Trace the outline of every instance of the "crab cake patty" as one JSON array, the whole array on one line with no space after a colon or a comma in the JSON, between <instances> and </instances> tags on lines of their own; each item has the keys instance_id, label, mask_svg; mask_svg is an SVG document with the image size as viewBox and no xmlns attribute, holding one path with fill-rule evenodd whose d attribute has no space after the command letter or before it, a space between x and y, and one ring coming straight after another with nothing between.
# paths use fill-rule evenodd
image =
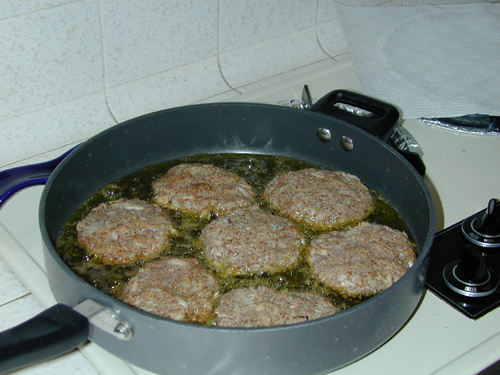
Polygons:
<instances>
[{"instance_id":1,"label":"crab cake patty","mask_svg":"<svg viewBox=\"0 0 500 375\"><path fill-rule=\"evenodd\" d=\"M139 270L137 274L129 280L120 293L120 298L126 303L147 312L175 320L202 323L214 315L214 301L218 296L220 286L218 281L196 258L185 258L168 256L147 264Z\"/></svg>"},{"instance_id":2,"label":"crab cake patty","mask_svg":"<svg viewBox=\"0 0 500 375\"><path fill-rule=\"evenodd\" d=\"M285 218L274 215L261 209L257 205L247 208L234 211L209 223L203 230L200 238L204 248L203 253L205 258L212 266L223 274L232 275L257 274L263 272L277 272L294 268L299 261L300 253L305 243L305 236L294 223Z\"/></svg>"},{"instance_id":3,"label":"crab cake patty","mask_svg":"<svg viewBox=\"0 0 500 375\"><path fill-rule=\"evenodd\" d=\"M78 243L88 252L96 256L104 263L111 264L124 264L136 261L152 258L167 246L171 237L177 233L172 219L164 213L161 207L147 202L135 199L120 199L115 201L103 203L92 209L88 215L76 225Z\"/></svg>"},{"instance_id":4,"label":"crab cake patty","mask_svg":"<svg viewBox=\"0 0 500 375\"><path fill-rule=\"evenodd\" d=\"M352 296L370 296L386 289L399 279L414 263L416 256L411 243L406 233L397 230L384 225L362 222L356 227L347 231L336 231L323 234L312 241L308 250L309 254L308 261L312 267L315 275L321 282L340 293Z\"/></svg>"},{"instance_id":5,"label":"crab cake patty","mask_svg":"<svg viewBox=\"0 0 500 375\"><path fill-rule=\"evenodd\" d=\"M280 175L271 180L264 190L263 197L275 209L295 221L316 230L333 229L341 227L347 224L360 221L368 216L374 209L373 200L368 188L364 185L358 177L342 171L319 170L311 168L301 170Z\"/></svg>"},{"instance_id":6,"label":"crab cake patty","mask_svg":"<svg viewBox=\"0 0 500 375\"><path fill-rule=\"evenodd\" d=\"M249 184L242 178L233 173L210 164L184 163L169 169L166 174L154 181L152 185L155 196L155 202L163 207L175 209L188 213L198 215L204 218L209 218L212 214L219 215L236 208L243 208L252 205L255 193Z\"/></svg>"},{"instance_id":7,"label":"crab cake patty","mask_svg":"<svg viewBox=\"0 0 500 375\"><path fill-rule=\"evenodd\" d=\"M260 327L282 325L304 322L334 314L339 311L329 300L318 294L310 292L279 291L265 287L259 287L257 288L247 288L235 289L222 296L218 307L216 313L218 317L218 325L228 327Z\"/></svg>"}]
</instances>

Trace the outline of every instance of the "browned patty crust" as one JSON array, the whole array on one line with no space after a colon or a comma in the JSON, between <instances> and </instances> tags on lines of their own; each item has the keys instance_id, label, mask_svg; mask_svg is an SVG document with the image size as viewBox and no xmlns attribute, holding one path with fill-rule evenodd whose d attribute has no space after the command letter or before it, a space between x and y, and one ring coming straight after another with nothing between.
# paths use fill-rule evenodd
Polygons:
<instances>
[{"instance_id":1,"label":"browned patty crust","mask_svg":"<svg viewBox=\"0 0 500 375\"><path fill-rule=\"evenodd\" d=\"M235 289L222 296L218 307L216 311L219 326L231 327L260 327L282 325L304 322L333 314L339 311L329 300L318 294L310 292L279 291L265 287L260 287L256 288L247 288Z\"/></svg>"},{"instance_id":2,"label":"browned patty crust","mask_svg":"<svg viewBox=\"0 0 500 375\"><path fill-rule=\"evenodd\" d=\"M198 215L204 218L209 218L212 214L220 215L236 208L243 208L252 205L255 193L249 184L242 178L231 172L210 164L187 163L178 165L168 170L166 174L154 181L152 185L155 196L154 201L163 207L175 209L188 213Z\"/></svg>"},{"instance_id":3,"label":"browned patty crust","mask_svg":"<svg viewBox=\"0 0 500 375\"><path fill-rule=\"evenodd\" d=\"M147 264L139 270L137 274L131 278L121 291L120 296L124 302L144 311L175 320L202 323L214 315L214 301L218 296L220 285L216 278L194 258L185 258L168 256Z\"/></svg>"},{"instance_id":4,"label":"browned patty crust","mask_svg":"<svg viewBox=\"0 0 500 375\"><path fill-rule=\"evenodd\" d=\"M323 283L340 293L353 296L369 296L386 289L399 279L414 263L416 256L411 243L406 233L380 224L363 222L348 231L336 231L323 234L312 241L309 248L309 255L308 260L316 277Z\"/></svg>"},{"instance_id":5,"label":"browned patty crust","mask_svg":"<svg viewBox=\"0 0 500 375\"><path fill-rule=\"evenodd\" d=\"M357 176L341 171L319 170L312 168L305 169L277 176L266 186L263 196L265 200L269 202L272 207L293 220L314 229L335 229L351 223L357 222L367 217L373 210L373 199L368 189Z\"/></svg>"},{"instance_id":6,"label":"browned patty crust","mask_svg":"<svg viewBox=\"0 0 500 375\"><path fill-rule=\"evenodd\" d=\"M306 240L305 236L295 224L287 218L279 217L261 209L257 205L247 208L234 211L209 223L203 230L201 236L204 257L212 266L223 274L230 275L256 274L264 272L277 272L294 268L299 260L300 252L304 245Z\"/></svg>"},{"instance_id":7,"label":"browned patty crust","mask_svg":"<svg viewBox=\"0 0 500 375\"><path fill-rule=\"evenodd\" d=\"M76 225L78 242L86 251L98 257L103 263L116 264L122 264L151 258L168 246L170 238L177 233L172 219L165 214L160 206L136 199L120 199L115 201L100 204L96 207L82 220Z\"/></svg>"}]
</instances>

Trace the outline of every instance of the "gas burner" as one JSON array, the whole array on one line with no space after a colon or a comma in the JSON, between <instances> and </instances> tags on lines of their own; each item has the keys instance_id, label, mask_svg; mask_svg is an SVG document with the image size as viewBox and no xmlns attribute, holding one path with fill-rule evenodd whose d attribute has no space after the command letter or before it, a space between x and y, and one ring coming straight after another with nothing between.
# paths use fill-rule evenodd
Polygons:
<instances>
[{"instance_id":1,"label":"gas burner","mask_svg":"<svg viewBox=\"0 0 500 375\"><path fill-rule=\"evenodd\" d=\"M493 198L488 204L487 208L436 234L430 255L430 261L426 283L429 290L458 310L470 318L477 319L500 305L500 280L498 276L500 272L500 202Z\"/></svg>"}]
</instances>

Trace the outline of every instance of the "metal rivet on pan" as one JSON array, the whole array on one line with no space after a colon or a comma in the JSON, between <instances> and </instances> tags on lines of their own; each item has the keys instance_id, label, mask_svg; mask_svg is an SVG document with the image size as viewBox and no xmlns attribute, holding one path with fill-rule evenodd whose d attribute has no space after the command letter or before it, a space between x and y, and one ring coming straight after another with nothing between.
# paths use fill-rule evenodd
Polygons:
<instances>
[{"instance_id":1,"label":"metal rivet on pan","mask_svg":"<svg viewBox=\"0 0 500 375\"><path fill-rule=\"evenodd\" d=\"M327 142L331 141L332 135L331 137L331 133L329 129L321 128L319 128L316 133L318 139L323 142Z\"/></svg>"},{"instance_id":2,"label":"metal rivet on pan","mask_svg":"<svg viewBox=\"0 0 500 375\"><path fill-rule=\"evenodd\" d=\"M122 340L128 340L132 337L133 333L132 329L129 323L127 322L121 322L116 325L113 331L114 335Z\"/></svg>"},{"instance_id":3,"label":"metal rivet on pan","mask_svg":"<svg viewBox=\"0 0 500 375\"><path fill-rule=\"evenodd\" d=\"M347 151L352 151L354 146L351 138L344 136L342 136L341 139L340 143L343 148Z\"/></svg>"}]
</instances>

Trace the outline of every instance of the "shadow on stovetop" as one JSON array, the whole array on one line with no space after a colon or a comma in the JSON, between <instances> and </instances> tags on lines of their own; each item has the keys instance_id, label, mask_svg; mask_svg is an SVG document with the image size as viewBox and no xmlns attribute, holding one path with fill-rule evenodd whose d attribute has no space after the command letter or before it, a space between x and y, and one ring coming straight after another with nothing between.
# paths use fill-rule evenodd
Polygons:
<instances>
[{"instance_id":1,"label":"shadow on stovetop","mask_svg":"<svg viewBox=\"0 0 500 375\"><path fill-rule=\"evenodd\" d=\"M499 360L488 367L482 371L477 374L478 375L496 375L500 374L500 360Z\"/></svg>"}]
</instances>

